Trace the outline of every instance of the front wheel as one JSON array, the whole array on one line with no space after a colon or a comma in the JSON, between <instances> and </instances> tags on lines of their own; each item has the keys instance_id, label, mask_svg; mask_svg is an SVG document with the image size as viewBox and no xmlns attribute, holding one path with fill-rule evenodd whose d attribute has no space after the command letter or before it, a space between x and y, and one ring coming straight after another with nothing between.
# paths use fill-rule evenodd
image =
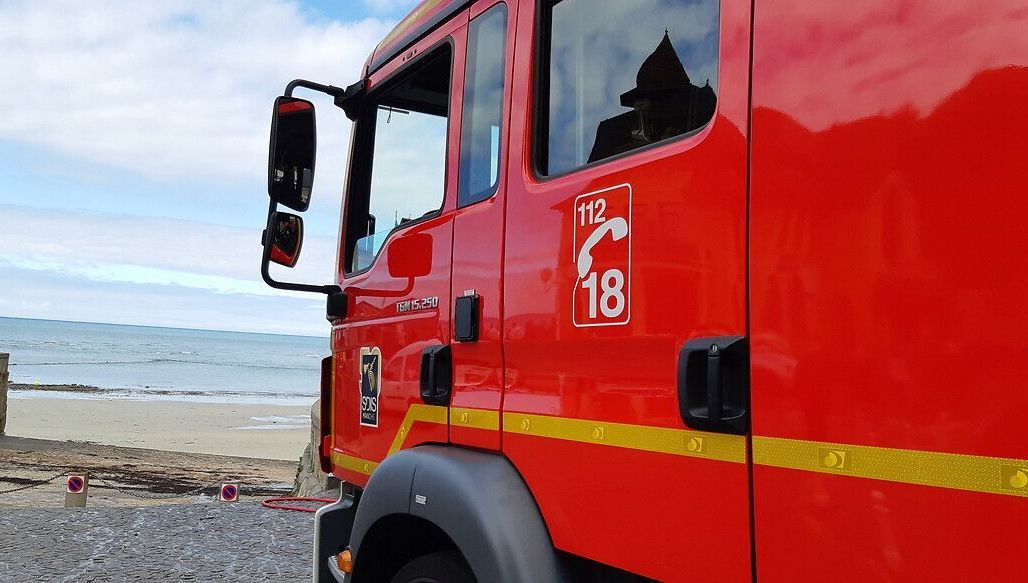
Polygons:
<instances>
[{"instance_id":1,"label":"front wheel","mask_svg":"<svg viewBox=\"0 0 1028 583\"><path fill-rule=\"evenodd\" d=\"M453 551L446 551L428 554L413 559L404 565L391 580L391 583L476 583L475 577L459 552Z\"/></svg>"}]
</instances>

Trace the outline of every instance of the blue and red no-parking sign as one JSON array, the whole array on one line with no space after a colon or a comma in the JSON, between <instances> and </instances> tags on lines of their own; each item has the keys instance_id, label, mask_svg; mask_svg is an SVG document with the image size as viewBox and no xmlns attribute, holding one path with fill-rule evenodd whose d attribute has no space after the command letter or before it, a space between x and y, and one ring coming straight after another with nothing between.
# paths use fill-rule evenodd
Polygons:
<instances>
[{"instance_id":1,"label":"blue and red no-parking sign","mask_svg":"<svg viewBox=\"0 0 1028 583\"><path fill-rule=\"evenodd\" d=\"M239 492L238 485L231 483L225 483L221 485L219 496L219 500L226 502L233 502L237 501Z\"/></svg>"},{"instance_id":2,"label":"blue and red no-parking sign","mask_svg":"<svg viewBox=\"0 0 1028 583\"><path fill-rule=\"evenodd\" d=\"M74 494L78 494L83 492L85 485L85 479L83 476L75 475L70 475L67 480L67 493Z\"/></svg>"}]
</instances>

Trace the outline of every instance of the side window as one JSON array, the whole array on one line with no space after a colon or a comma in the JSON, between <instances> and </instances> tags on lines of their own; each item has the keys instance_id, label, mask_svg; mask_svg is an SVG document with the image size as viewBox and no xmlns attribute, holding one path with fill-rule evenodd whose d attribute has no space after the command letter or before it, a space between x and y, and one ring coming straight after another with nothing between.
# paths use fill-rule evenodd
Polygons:
<instances>
[{"instance_id":1,"label":"side window","mask_svg":"<svg viewBox=\"0 0 1028 583\"><path fill-rule=\"evenodd\" d=\"M500 160L501 126L504 86L504 73L507 21L507 9L505 4L498 4L473 20L469 28L465 93L462 118L458 205L465 206L489 198L496 190Z\"/></svg>"},{"instance_id":2,"label":"side window","mask_svg":"<svg viewBox=\"0 0 1028 583\"><path fill-rule=\"evenodd\" d=\"M560 175L580 167L700 129L712 119L716 106L719 28L719 0L621 0L598 3L593 0L547 0L543 3L536 153L536 167L542 175Z\"/></svg>"},{"instance_id":3,"label":"side window","mask_svg":"<svg viewBox=\"0 0 1028 583\"><path fill-rule=\"evenodd\" d=\"M451 50L447 47L439 53L426 57L409 71L404 71L381 92L372 94L358 123L356 149L351 165L355 174L351 177L347 223L347 274L370 267L391 232L407 223L431 216L441 209L444 197L450 86Z\"/></svg>"}]
</instances>

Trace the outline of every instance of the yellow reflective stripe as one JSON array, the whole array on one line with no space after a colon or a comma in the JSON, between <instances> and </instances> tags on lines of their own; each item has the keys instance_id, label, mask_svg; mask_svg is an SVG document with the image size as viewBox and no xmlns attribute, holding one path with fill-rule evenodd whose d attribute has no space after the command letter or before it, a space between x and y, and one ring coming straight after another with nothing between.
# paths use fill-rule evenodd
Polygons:
<instances>
[{"instance_id":1,"label":"yellow reflective stripe","mask_svg":"<svg viewBox=\"0 0 1028 583\"><path fill-rule=\"evenodd\" d=\"M496 410L488 410L465 408L451 407L450 418L451 425L461 427L467 427L486 430L499 431L499 412Z\"/></svg>"},{"instance_id":2,"label":"yellow reflective stripe","mask_svg":"<svg viewBox=\"0 0 1028 583\"><path fill-rule=\"evenodd\" d=\"M976 492L1028 497L1028 460L968 455L755 436L752 440L753 463L758 465ZM742 464L747 461L745 437L679 429L520 413L503 412L503 432ZM500 412L492 410L412 404L409 408L393 440L387 456L400 450L413 425L418 422L459 426L495 431L500 429ZM333 451L332 461L343 468L367 475L376 470L377 462Z\"/></svg>"},{"instance_id":3,"label":"yellow reflective stripe","mask_svg":"<svg viewBox=\"0 0 1028 583\"><path fill-rule=\"evenodd\" d=\"M378 463L342 453L334 450L331 455L333 463L349 470L366 475L370 475L377 468Z\"/></svg>"},{"instance_id":4,"label":"yellow reflective stripe","mask_svg":"<svg viewBox=\"0 0 1028 583\"><path fill-rule=\"evenodd\" d=\"M409 407L403 421L398 429L396 434L388 451L387 456L399 451L402 447L403 443L411 428L415 422L423 422L446 425L448 423L447 414L448 408L443 406L435 406L415 403Z\"/></svg>"},{"instance_id":5,"label":"yellow reflective stripe","mask_svg":"<svg viewBox=\"0 0 1028 583\"><path fill-rule=\"evenodd\" d=\"M832 443L753 436L753 460L755 464L813 472L844 475L888 481L978 492L1016 496L1028 496L1028 461L1013 459Z\"/></svg>"},{"instance_id":6,"label":"yellow reflective stripe","mask_svg":"<svg viewBox=\"0 0 1028 583\"><path fill-rule=\"evenodd\" d=\"M386 457L400 450L406 437L414 423L419 422L447 425L447 407L418 404L412 404L408 409L404 419L396 433ZM337 451L333 451L331 455L334 463L344 468L369 476L377 467L379 462L364 459Z\"/></svg>"},{"instance_id":7,"label":"yellow reflective stripe","mask_svg":"<svg viewBox=\"0 0 1028 583\"><path fill-rule=\"evenodd\" d=\"M537 415L503 412L503 432L631 449L737 463L746 463L746 439L741 436L699 432L679 429Z\"/></svg>"}]
</instances>

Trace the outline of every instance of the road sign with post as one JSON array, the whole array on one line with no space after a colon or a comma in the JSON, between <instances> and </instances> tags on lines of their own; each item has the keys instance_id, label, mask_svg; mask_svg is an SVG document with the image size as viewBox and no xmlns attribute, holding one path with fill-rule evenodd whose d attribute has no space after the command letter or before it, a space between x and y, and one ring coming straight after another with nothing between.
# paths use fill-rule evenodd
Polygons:
<instances>
[{"instance_id":1,"label":"road sign with post","mask_svg":"<svg viewBox=\"0 0 1028 583\"><path fill-rule=\"evenodd\" d=\"M88 471L75 474L68 475L66 486L65 507L85 507L88 494Z\"/></svg>"}]
</instances>

